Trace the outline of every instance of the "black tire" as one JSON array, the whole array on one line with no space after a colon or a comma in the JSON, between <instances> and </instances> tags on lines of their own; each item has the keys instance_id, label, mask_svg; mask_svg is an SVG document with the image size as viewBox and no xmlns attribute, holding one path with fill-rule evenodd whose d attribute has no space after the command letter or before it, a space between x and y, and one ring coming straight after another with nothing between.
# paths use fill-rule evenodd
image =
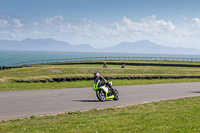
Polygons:
<instances>
[{"instance_id":1,"label":"black tire","mask_svg":"<svg viewBox=\"0 0 200 133\"><path fill-rule=\"evenodd\" d=\"M96 95L99 100L99 101L104 102L105 98L105 94L104 91L99 89L99 90L96 91Z\"/></svg>"},{"instance_id":2,"label":"black tire","mask_svg":"<svg viewBox=\"0 0 200 133\"><path fill-rule=\"evenodd\" d=\"M113 100L117 101L118 99L119 101L119 93L116 89L112 89L114 90L114 96Z\"/></svg>"}]
</instances>

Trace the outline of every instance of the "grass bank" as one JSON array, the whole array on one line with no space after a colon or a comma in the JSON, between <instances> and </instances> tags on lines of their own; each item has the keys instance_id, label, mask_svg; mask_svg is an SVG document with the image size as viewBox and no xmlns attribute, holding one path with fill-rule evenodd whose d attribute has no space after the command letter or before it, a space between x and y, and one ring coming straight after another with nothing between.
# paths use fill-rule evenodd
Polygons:
<instances>
[{"instance_id":1,"label":"grass bank","mask_svg":"<svg viewBox=\"0 0 200 133\"><path fill-rule=\"evenodd\" d=\"M93 73L98 72L103 76L150 76L154 75L165 76L198 76L200 72L200 68L192 67L171 67L151 66L126 66L126 68L122 69L120 65L108 65L108 68L102 68L102 65L44 65L46 66L36 67L30 67L26 68L12 69L0 71L0 82L11 82L15 80L37 80L48 79L66 77L89 77L93 76Z\"/></svg>"},{"instance_id":2,"label":"grass bank","mask_svg":"<svg viewBox=\"0 0 200 133\"><path fill-rule=\"evenodd\" d=\"M108 68L103 68L103 65L85 64L78 65L72 64L74 65L37 65L37 67L26 67L14 69L4 70L0 71L0 91L14 91L29 90L50 89L71 88L92 87L94 81L80 81L72 82L50 83L37 83L33 82L29 83L16 83L15 80L31 81L40 80L49 80L53 78L74 77L92 77L94 72L99 72L103 76L122 76L120 77L127 76L199 76L200 72L200 68L196 67L178 67L156 66L126 66L125 68L121 68L121 65L108 65ZM169 83L192 82L199 82L200 79L163 79L159 80L155 79L153 80L113 80L113 85L127 85L148 84ZM199 62L188 62L166 61L123 61L126 62L154 63L181 64L200 64ZM115 62L124 62L122 61L112 61Z\"/></svg>"},{"instance_id":3,"label":"grass bank","mask_svg":"<svg viewBox=\"0 0 200 133\"><path fill-rule=\"evenodd\" d=\"M53 132L58 132L60 133L65 132L72 133L70 132L83 133L92 132L96 133L107 132L131 132L158 133L181 132L200 132L200 117L199 113L200 107L200 97L192 97L190 98L185 98L176 100L172 100L150 103L120 108L112 108L101 110L92 110L84 112L77 112L64 114L60 114L56 116L51 116L37 117L33 116L30 118L24 119L20 119L8 121L4 121L0 122L0 132L37 132L46 132L44 133Z\"/></svg>"},{"instance_id":4,"label":"grass bank","mask_svg":"<svg viewBox=\"0 0 200 133\"><path fill-rule=\"evenodd\" d=\"M93 87L93 81L78 81L74 82L64 82L56 83L58 82L50 83L39 83L41 82L35 83L34 82L28 83L21 83L11 82L13 83L6 82L0 83L0 91L16 91L33 90L49 89L53 89L70 88L76 88ZM171 83L176 83L193 82L200 82L200 79L156 79L152 80L108 80L113 82L113 86L130 85L141 85L154 84Z\"/></svg>"}]
</instances>

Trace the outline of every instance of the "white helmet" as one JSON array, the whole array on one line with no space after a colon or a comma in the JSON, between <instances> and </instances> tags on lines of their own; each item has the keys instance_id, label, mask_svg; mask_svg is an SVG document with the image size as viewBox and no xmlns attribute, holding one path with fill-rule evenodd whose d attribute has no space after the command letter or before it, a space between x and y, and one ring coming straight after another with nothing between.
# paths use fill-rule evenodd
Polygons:
<instances>
[{"instance_id":1,"label":"white helmet","mask_svg":"<svg viewBox=\"0 0 200 133\"><path fill-rule=\"evenodd\" d=\"M99 73L94 73L94 79L98 79L100 75Z\"/></svg>"}]
</instances>

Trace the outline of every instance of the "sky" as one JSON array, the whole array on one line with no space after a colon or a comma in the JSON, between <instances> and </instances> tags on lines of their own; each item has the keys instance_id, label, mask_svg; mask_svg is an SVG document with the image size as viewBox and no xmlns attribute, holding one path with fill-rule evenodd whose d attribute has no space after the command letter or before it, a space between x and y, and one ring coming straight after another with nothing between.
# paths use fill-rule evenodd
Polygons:
<instances>
[{"instance_id":1,"label":"sky","mask_svg":"<svg viewBox=\"0 0 200 133\"><path fill-rule=\"evenodd\" d=\"M134 42L142 40L147 40L164 46L175 47L179 47L200 49L200 0L0 0L0 40L22 40L27 38L38 39L52 38L53 39L67 42L74 45L77 44L88 44L96 48L108 47L113 46L122 42Z\"/></svg>"}]
</instances>

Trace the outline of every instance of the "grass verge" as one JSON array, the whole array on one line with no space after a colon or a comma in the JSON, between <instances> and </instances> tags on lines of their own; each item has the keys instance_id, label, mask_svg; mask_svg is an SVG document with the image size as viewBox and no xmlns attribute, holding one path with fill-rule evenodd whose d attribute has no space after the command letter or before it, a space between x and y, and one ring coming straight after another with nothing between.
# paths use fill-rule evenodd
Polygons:
<instances>
[{"instance_id":1,"label":"grass verge","mask_svg":"<svg viewBox=\"0 0 200 133\"><path fill-rule=\"evenodd\" d=\"M35 82L27 83L18 83L14 82L10 83L11 82L6 82L0 83L0 91L16 91L33 90L49 89L53 89L70 88L78 88L89 87L93 87L93 81L78 81L74 82L64 82L56 83L58 82L50 83L40 83L42 82L34 83ZM170 83L175 83L192 82L200 82L200 79L156 79L152 80L112 80L113 84L113 86L130 85L140 85L153 84Z\"/></svg>"},{"instance_id":2,"label":"grass verge","mask_svg":"<svg viewBox=\"0 0 200 133\"><path fill-rule=\"evenodd\" d=\"M29 83L17 83L13 81L19 80L30 81L45 80L54 78L73 77L89 77L93 76L93 73L98 72L103 76L160 76L199 76L200 68L196 67L175 67L153 66L126 66L126 68L121 69L121 65L108 65L108 68L102 68L102 65L94 64L83 64L79 65L40 65L40 67L32 67L16 69L12 69L0 71L0 91L15 91L30 90L51 89L70 88L93 87L93 81L79 81L73 82L51 83L37 83L33 82ZM161 80L114 80L112 85L127 85L148 84L169 83L192 82L199 82L199 79L163 79ZM191 62L166 62L168 63L186 63L190 64ZM161 61L158 63L167 63L164 61ZM132 62L134 61L129 61Z\"/></svg>"},{"instance_id":3,"label":"grass verge","mask_svg":"<svg viewBox=\"0 0 200 133\"><path fill-rule=\"evenodd\" d=\"M52 79L52 78L73 77L92 77L95 72L99 72L102 76L151 76L155 75L164 76L198 76L200 72L200 68L196 67L174 67L154 66L125 66L127 67L122 69L120 65L108 65L108 68L102 68L102 65L44 65L40 67L35 67L12 69L0 71L0 82L10 82L16 80L23 80L28 81Z\"/></svg>"},{"instance_id":4,"label":"grass verge","mask_svg":"<svg viewBox=\"0 0 200 133\"><path fill-rule=\"evenodd\" d=\"M50 116L38 117L34 116L30 118L24 119L20 119L8 121L4 121L0 122L0 132L37 132L46 132L44 133L53 132L65 132L72 133L70 132L83 133L92 132L96 133L105 132L131 132L158 133L181 132L200 132L200 117L199 113L200 107L200 97L192 97L175 100L170 100L158 102L148 103L120 108L112 108L100 110L92 110L84 112L76 112L64 114L60 114L56 116Z\"/></svg>"}]
</instances>

